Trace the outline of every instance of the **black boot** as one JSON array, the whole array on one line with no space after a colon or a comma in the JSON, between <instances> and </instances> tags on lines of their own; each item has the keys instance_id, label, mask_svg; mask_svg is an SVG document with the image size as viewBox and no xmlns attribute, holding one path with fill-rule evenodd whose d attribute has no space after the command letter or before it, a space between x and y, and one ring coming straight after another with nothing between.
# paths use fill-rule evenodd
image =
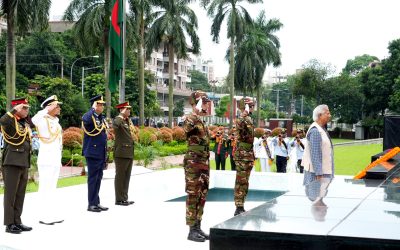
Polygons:
<instances>
[{"instance_id":1,"label":"black boot","mask_svg":"<svg viewBox=\"0 0 400 250\"><path fill-rule=\"evenodd\" d=\"M201 228L201 221L198 220L195 225L199 234L205 238L205 240L209 240L209 235L204 232Z\"/></svg>"},{"instance_id":2,"label":"black boot","mask_svg":"<svg viewBox=\"0 0 400 250\"><path fill-rule=\"evenodd\" d=\"M205 239L198 231L196 225L192 225L194 226L190 226L190 229L189 234L187 238L189 240L199 242L204 242L205 240Z\"/></svg>"},{"instance_id":3,"label":"black boot","mask_svg":"<svg viewBox=\"0 0 400 250\"><path fill-rule=\"evenodd\" d=\"M237 206L235 211L234 216L236 216L244 212L245 212L244 207L242 206Z\"/></svg>"}]
</instances>

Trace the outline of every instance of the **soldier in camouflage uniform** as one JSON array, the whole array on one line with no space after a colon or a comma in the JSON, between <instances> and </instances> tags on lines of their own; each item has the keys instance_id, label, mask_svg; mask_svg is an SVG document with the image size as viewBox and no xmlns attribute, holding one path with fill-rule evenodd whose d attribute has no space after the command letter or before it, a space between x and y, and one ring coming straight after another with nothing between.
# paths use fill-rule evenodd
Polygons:
<instances>
[{"instance_id":1,"label":"soldier in camouflage uniform","mask_svg":"<svg viewBox=\"0 0 400 250\"><path fill-rule=\"evenodd\" d=\"M209 185L209 144L210 138L207 126L204 123L201 119L201 116L207 115L207 112L210 101L205 92L197 91L192 93L189 98L189 102L192 106L194 112L184 118L183 128L186 134L188 143L188 150L184 158L185 179L186 183L185 190L187 194L186 207L186 223L190 228L188 239L193 241L202 242L209 239L209 236L201 230L200 225Z\"/></svg>"},{"instance_id":2,"label":"soldier in camouflage uniform","mask_svg":"<svg viewBox=\"0 0 400 250\"><path fill-rule=\"evenodd\" d=\"M234 193L234 197L236 208L234 215L235 216L244 212L244 203L246 196L248 192L249 182L250 173L254 165L254 161L255 159L253 150L254 132L254 126L252 120L250 116L254 108L254 104L251 98L243 98L239 103L239 107L242 112L241 117L236 120L237 142L237 148L234 155L234 159L236 166L236 177Z\"/></svg>"}]
</instances>

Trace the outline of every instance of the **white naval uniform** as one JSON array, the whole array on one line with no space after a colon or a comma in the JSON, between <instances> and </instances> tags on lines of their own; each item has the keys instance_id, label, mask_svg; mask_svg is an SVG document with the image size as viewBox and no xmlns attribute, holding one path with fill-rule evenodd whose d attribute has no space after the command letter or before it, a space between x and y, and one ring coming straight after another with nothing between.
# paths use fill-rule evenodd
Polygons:
<instances>
[{"instance_id":1,"label":"white naval uniform","mask_svg":"<svg viewBox=\"0 0 400 250\"><path fill-rule=\"evenodd\" d=\"M253 145L255 156L255 158L257 158L260 160L261 172L269 172L271 171L269 163L269 157L265 147L263 143L263 141L262 137L259 138L255 137L254 140ZM273 149L271 140L268 136L267 141L267 142L270 152L272 160L274 157L274 153L272 149L272 147Z\"/></svg>"},{"instance_id":2,"label":"white naval uniform","mask_svg":"<svg viewBox=\"0 0 400 250\"><path fill-rule=\"evenodd\" d=\"M40 203L39 220L48 223L62 220L57 215L56 203L57 204L55 197L57 184L60 172L62 152L62 129L59 123L59 119L56 117L51 117L46 109L43 109L36 114L32 119L32 121L35 125L38 131L40 145L37 162L39 175L39 187L38 194L40 198Z\"/></svg>"}]
</instances>

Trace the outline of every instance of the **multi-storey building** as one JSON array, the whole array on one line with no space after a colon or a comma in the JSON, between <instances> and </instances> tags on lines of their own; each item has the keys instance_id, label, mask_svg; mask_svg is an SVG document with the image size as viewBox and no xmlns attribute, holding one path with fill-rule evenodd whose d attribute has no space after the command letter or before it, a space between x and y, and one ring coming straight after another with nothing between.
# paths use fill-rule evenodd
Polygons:
<instances>
[{"instance_id":1,"label":"multi-storey building","mask_svg":"<svg viewBox=\"0 0 400 250\"><path fill-rule=\"evenodd\" d=\"M215 81L214 68L213 61L210 59L206 61L203 60L200 56L192 55L192 70L196 70L206 75L207 78L209 82L213 82Z\"/></svg>"}]
</instances>

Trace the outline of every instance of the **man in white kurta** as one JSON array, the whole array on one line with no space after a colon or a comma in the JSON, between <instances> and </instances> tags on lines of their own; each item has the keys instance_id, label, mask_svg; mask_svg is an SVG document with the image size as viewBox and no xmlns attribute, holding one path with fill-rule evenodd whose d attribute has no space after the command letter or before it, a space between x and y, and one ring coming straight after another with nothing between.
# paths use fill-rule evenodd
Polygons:
<instances>
[{"instance_id":1,"label":"man in white kurta","mask_svg":"<svg viewBox=\"0 0 400 250\"><path fill-rule=\"evenodd\" d=\"M271 135L271 131L270 130L266 130L263 136L259 138L255 137L254 139L253 146L255 157L259 159L261 168L261 172L270 172L271 170L270 168L273 161L274 155L273 156L272 145L270 135Z\"/></svg>"},{"instance_id":2,"label":"man in white kurta","mask_svg":"<svg viewBox=\"0 0 400 250\"><path fill-rule=\"evenodd\" d=\"M59 217L60 213L56 206L57 203L55 197L57 184L61 167L62 147L62 129L59 123L59 118L57 117L60 113L61 108L60 107L61 102L58 101L57 96L53 95L45 100L41 105L43 109L36 114L32 119L32 121L35 125L37 130L40 144L37 161L39 176L39 187L38 194L40 198L40 204L41 206L38 212L39 216L39 223L47 225L54 225L54 223L60 223L64 221Z\"/></svg>"}]
</instances>

